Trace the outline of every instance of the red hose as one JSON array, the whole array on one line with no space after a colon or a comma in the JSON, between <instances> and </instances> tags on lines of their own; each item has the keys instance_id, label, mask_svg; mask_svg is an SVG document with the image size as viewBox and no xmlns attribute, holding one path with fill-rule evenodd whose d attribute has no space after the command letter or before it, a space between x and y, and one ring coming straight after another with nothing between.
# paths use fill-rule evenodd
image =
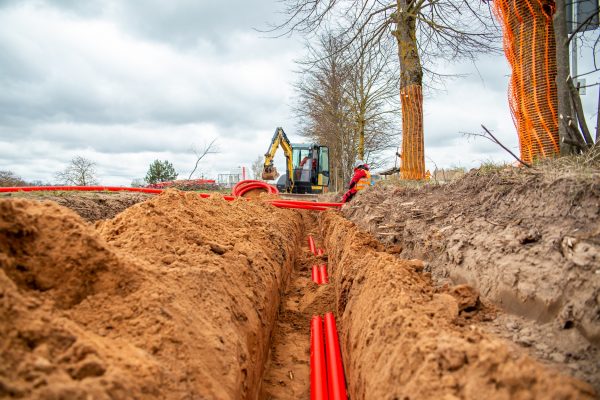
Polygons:
<instances>
[{"instance_id":1,"label":"red hose","mask_svg":"<svg viewBox=\"0 0 600 400\"><path fill-rule=\"evenodd\" d=\"M310 235L308 235L308 242L309 248L312 254L316 255L315 244L313 237Z\"/></svg>"},{"instance_id":2,"label":"red hose","mask_svg":"<svg viewBox=\"0 0 600 400\"><path fill-rule=\"evenodd\" d=\"M277 188L262 181L254 180L244 180L239 182L233 187L232 191L232 195L237 196L243 196L252 190L259 190L266 193L271 194L278 194L279 192Z\"/></svg>"},{"instance_id":3,"label":"red hose","mask_svg":"<svg viewBox=\"0 0 600 400\"><path fill-rule=\"evenodd\" d=\"M327 358L327 374L329 393L332 400L346 400L347 398L346 386L342 361L337 331L334 314L330 312L324 315L325 335L325 345L327 350L326 354Z\"/></svg>"},{"instance_id":4,"label":"red hose","mask_svg":"<svg viewBox=\"0 0 600 400\"><path fill-rule=\"evenodd\" d=\"M109 191L114 192L123 191L156 194L162 193L163 190L159 189L141 188L118 187L108 186L27 186L23 187L4 187L0 188L0 192L17 192L21 191L25 192L40 191Z\"/></svg>"},{"instance_id":5,"label":"red hose","mask_svg":"<svg viewBox=\"0 0 600 400\"><path fill-rule=\"evenodd\" d=\"M327 265L325 264L321 264L323 265L320 265L318 270L319 282L321 284L327 284L329 283L327 269Z\"/></svg>"},{"instance_id":6,"label":"red hose","mask_svg":"<svg viewBox=\"0 0 600 400\"><path fill-rule=\"evenodd\" d=\"M320 277L319 270L317 265L313 265L312 267L311 276L312 281L317 284L320 284Z\"/></svg>"},{"instance_id":7,"label":"red hose","mask_svg":"<svg viewBox=\"0 0 600 400\"><path fill-rule=\"evenodd\" d=\"M311 339L310 362L310 384L311 400L328 400L326 365L325 362L325 350L323 336L323 329L322 318L319 316L313 316L311 322Z\"/></svg>"}]
</instances>

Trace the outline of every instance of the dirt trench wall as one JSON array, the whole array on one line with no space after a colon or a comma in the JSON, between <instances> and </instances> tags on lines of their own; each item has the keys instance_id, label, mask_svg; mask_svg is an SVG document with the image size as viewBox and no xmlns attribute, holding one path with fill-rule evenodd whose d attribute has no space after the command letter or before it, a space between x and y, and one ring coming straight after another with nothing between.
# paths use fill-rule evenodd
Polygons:
<instances>
[{"instance_id":1,"label":"dirt trench wall","mask_svg":"<svg viewBox=\"0 0 600 400\"><path fill-rule=\"evenodd\" d=\"M54 204L20 200L0 200L0 335L7 340L0 350L0 397L127 399L131 398L190 399L201 398L254 399L259 388L283 283L292 265L300 238L301 222L296 213L246 201L229 203L219 198L205 200L193 195L171 191L125 210L114 219L97 223L95 228L85 223L72 212Z\"/></svg>"},{"instance_id":2,"label":"dirt trench wall","mask_svg":"<svg viewBox=\"0 0 600 400\"><path fill-rule=\"evenodd\" d=\"M593 389L585 383L544 368L526 356L511 353L505 343L484 333L474 326L459 323L459 301L451 294L434 291L430 278L417 270L423 267L421 262L401 260L383 251L382 246L369 235L359 232L353 223L332 212L326 212L322 219L322 231L329 257L329 266L336 293L336 307L344 365L351 399L400 399L459 398L470 399L493 398L534 398L573 399L594 398Z\"/></svg>"},{"instance_id":3,"label":"dirt trench wall","mask_svg":"<svg viewBox=\"0 0 600 400\"><path fill-rule=\"evenodd\" d=\"M547 172L534 169L530 171L508 169L480 175L475 172L456 182L445 185L431 185L418 189L391 186L375 188L359 195L343 212L346 217L387 245L397 246L401 258L422 258L428 262L428 268L439 283L449 279L456 283L467 283L477 288L483 296L510 312L543 323L551 322L561 329L576 328L593 346L600 347L600 188L597 177L577 175L554 176Z\"/></svg>"}]
</instances>

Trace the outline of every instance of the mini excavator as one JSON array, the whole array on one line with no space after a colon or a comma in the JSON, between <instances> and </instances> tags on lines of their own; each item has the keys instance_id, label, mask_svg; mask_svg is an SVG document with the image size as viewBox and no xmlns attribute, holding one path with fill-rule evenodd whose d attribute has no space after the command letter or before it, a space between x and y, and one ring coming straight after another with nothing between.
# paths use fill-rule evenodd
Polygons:
<instances>
[{"instance_id":1,"label":"mini excavator","mask_svg":"<svg viewBox=\"0 0 600 400\"><path fill-rule=\"evenodd\" d=\"M329 154L328 147L315 144L291 144L282 127L278 127L275 131L268 151L265 155L262 177L265 180L274 180L279 176L278 172L273 163L274 156L279 146L283 149L286 160L286 173L280 177L277 183L278 189L286 193L301 194L318 194L327 192L329 184Z\"/></svg>"}]
</instances>

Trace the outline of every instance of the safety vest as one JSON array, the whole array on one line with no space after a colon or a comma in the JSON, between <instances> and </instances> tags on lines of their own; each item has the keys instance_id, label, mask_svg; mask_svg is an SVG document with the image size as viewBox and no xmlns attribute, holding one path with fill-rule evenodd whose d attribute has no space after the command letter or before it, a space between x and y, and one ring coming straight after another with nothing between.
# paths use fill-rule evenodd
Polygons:
<instances>
[{"instance_id":1,"label":"safety vest","mask_svg":"<svg viewBox=\"0 0 600 400\"><path fill-rule=\"evenodd\" d=\"M367 170L365 170L366 174L367 175L363 177L356 183L355 187L357 191L358 191L362 190L371 185L371 173Z\"/></svg>"}]
</instances>

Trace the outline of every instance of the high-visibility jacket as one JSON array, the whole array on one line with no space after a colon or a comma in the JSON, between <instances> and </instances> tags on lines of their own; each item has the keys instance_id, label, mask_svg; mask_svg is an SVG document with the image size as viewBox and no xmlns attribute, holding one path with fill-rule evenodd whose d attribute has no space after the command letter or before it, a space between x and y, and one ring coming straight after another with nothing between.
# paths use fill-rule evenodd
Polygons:
<instances>
[{"instance_id":1,"label":"high-visibility jacket","mask_svg":"<svg viewBox=\"0 0 600 400\"><path fill-rule=\"evenodd\" d=\"M355 189L358 191L365 189L366 187L370 186L371 182L371 174L368 170L364 170L365 174L365 176L361 177L358 181L355 186Z\"/></svg>"}]
</instances>

